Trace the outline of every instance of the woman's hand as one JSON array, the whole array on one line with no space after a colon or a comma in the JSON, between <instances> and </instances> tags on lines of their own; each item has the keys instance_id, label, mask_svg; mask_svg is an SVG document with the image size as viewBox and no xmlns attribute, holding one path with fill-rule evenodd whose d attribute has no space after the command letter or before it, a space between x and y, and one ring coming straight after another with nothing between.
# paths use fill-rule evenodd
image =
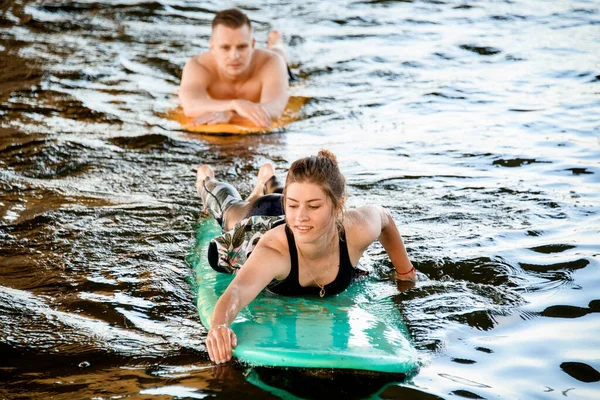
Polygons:
<instances>
[{"instance_id":1,"label":"woman's hand","mask_svg":"<svg viewBox=\"0 0 600 400\"><path fill-rule=\"evenodd\" d=\"M232 348L237 345L237 337L231 328L227 325L218 325L211 327L207 335L206 344L210 359L217 364L224 363L230 360L232 356Z\"/></svg>"},{"instance_id":2,"label":"woman's hand","mask_svg":"<svg viewBox=\"0 0 600 400\"><path fill-rule=\"evenodd\" d=\"M416 282L417 278L416 270L410 263L411 267L408 271L403 272L399 272L396 268L396 279L400 281Z\"/></svg>"},{"instance_id":3,"label":"woman's hand","mask_svg":"<svg viewBox=\"0 0 600 400\"><path fill-rule=\"evenodd\" d=\"M284 249L289 252L289 248L285 242L285 233L283 226L279 226L266 232L262 237L244 264L239 270L225 291L220 297L216 304L211 317L211 327L206 338L206 346L210 359L217 364L224 363L232 358L232 348L237 345L237 337L229 326L235 319L241 310L245 308L274 278L283 279L289 274L289 253L286 258L280 248Z\"/></svg>"}]
</instances>

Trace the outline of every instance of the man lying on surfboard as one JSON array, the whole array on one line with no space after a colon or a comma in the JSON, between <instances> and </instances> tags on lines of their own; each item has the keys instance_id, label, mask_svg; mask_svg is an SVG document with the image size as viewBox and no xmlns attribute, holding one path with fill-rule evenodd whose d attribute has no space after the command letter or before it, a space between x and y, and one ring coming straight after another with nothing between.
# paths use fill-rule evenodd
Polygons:
<instances>
[{"instance_id":1,"label":"man lying on surfboard","mask_svg":"<svg viewBox=\"0 0 600 400\"><path fill-rule=\"evenodd\" d=\"M227 362L232 356L232 347L237 346L237 338L229 326L241 310L245 307L264 289L280 295L335 295L345 290L357 273L356 266L363 252L377 239L381 242L395 268L399 280L416 280L416 271L409 258L397 227L390 214L380 206L370 205L348 210L344 207L346 192L345 179L338 167L336 157L328 151L322 149L318 155L299 159L291 165L281 194L276 194L276 187L273 183L274 171L270 164L265 164L259 171L256 187L245 201L231 185L217 181L211 166L203 165L198 169L196 187L205 208L227 229L243 228L240 233L246 232L248 221L261 221L259 215L266 215L265 222L283 213L285 217L284 223L277 224L269 222L264 226L268 229L260 235L260 240L254 240L252 251L241 267L231 261L232 269L226 271L235 273L235 277L216 303L206 341L210 359L216 363ZM234 233L232 237L241 237Z\"/></svg>"},{"instance_id":2,"label":"man lying on surfboard","mask_svg":"<svg viewBox=\"0 0 600 400\"><path fill-rule=\"evenodd\" d=\"M180 86L179 97L184 113L187 117L195 118L191 125L230 123L246 119L259 127L270 128L272 120L278 118L284 110L289 98L288 90L289 81L282 39L278 31L270 31L266 49L256 49L250 19L238 9L229 9L217 13L212 22L212 35L210 41L210 50L192 57L185 65Z\"/></svg>"}]
</instances>

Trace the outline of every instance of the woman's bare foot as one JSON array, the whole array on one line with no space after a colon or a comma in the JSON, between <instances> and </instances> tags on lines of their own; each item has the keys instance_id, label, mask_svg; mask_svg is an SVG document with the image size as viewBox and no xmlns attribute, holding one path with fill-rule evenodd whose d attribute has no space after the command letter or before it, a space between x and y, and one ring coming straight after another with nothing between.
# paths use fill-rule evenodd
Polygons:
<instances>
[{"instance_id":1,"label":"woman's bare foot","mask_svg":"<svg viewBox=\"0 0 600 400\"><path fill-rule=\"evenodd\" d=\"M269 163L264 163L261 167L257 176L257 185L261 185L264 187L268 180L275 175L275 171L273 166Z\"/></svg>"},{"instance_id":2,"label":"woman's bare foot","mask_svg":"<svg viewBox=\"0 0 600 400\"><path fill-rule=\"evenodd\" d=\"M287 56L283 39L279 31L275 30L271 30L268 35L267 48L281 55L286 63L287 65Z\"/></svg>"},{"instance_id":3,"label":"woman's bare foot","mask_svg":"<svg viewBox=\"0 0 600 400\"><path fill-rule=\"evenodd\" d=\"M251 202L255 200L259 197L265 194L265 186L270 179L275 175L274 167L269 163L265 163L260 168L257 176L257 180L254 188L246 200L249 202Z\"/></svg>"},{"instance_id":4,"label":"woman's bare foot","mask_svg":"<svg viewBox=\"0 0 600 400\"><path fill-rule=\"evenodd\" d=\"M197 174L196 187L197 194L200 196L200 188L201 188L204 181L207 177L213 178L214 180L215 176L214 170L208 165L206 163L198 168Z\"/></svg>"}]
</instances>

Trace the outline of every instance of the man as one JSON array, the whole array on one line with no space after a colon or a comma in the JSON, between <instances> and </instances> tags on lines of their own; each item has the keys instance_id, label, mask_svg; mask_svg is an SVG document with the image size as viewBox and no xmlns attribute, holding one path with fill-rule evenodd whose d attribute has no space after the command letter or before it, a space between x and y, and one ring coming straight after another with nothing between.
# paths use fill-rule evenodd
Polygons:
<instances>
[{"instance_id":1,"label":"man","mask_svg":"<svg viewBox=\"0 0 600 400\"><path fill-rule=\"evenodd\" d=\"M282 39L277 31L270 31L266 50L256 49L250 21L246 15L237 9L230 9L218 12L212 22L212 36L210 42L210 50L191 58L186 64L183 71L179 94L180 101L185 115L194 118L192 125L231 123L245 119L260 127L270 127L272 119L279 118L288 101L288 75Z\"/></svg>"}]
</instances>

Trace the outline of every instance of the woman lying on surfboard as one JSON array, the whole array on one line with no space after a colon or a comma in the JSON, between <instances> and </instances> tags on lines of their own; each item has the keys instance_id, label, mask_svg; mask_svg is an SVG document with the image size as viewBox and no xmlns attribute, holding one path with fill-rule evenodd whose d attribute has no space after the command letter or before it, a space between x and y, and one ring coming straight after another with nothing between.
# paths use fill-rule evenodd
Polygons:
<instances>
[{"instance_id":1,"label":"woman lying on surfboard","mask_svg":"<svg viewBox=\"0 0 600 400\"><path fill-rule=\"evenodd\" d=\"M232 186L216 180L212 169L207 165L200 166L197 175L197 189L206 211L210 212L228 232L225 237L211 243L209 260L214 269L237 274L216 304L206 342L210 358L216 364L228 361L232 356L232 349L237 343L237 338L229 326L241 310L245 307L265 288L274 293L284 295L335 295L345 290L357 273L356 266L362 254L375 240L379 240L387 252L400 280L416 280L416 271L409 259L398 229L390 214L380 206L368 205L353 209L344 209L346 190L345 179L339 170L336 158L330 151L322 150L317 155L296 160L290 167L282 193L278 194L273 167L269 164L263 165L259 171L256 187L245 202ZM237 256L232 257L231 247L238 249L245 234L250 237L251 252L241 266ZM258 225L263 232L253 232L252 225ZM219 251L218 246L228 245L228 251ZM224 260L223 253L227 253L229 259Z\"/></svg>"}]
</instances>

